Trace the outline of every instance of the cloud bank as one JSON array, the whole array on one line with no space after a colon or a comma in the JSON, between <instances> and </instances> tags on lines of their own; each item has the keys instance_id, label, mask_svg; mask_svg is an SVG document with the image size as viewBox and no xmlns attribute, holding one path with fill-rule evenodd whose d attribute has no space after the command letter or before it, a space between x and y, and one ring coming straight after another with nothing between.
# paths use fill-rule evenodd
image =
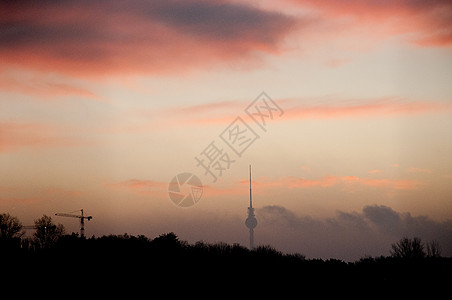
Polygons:
<instances>
[{"instance_id":1,"label":"cloud bank","mask_svg":"<svg viewBox=\"0 0 452 300\"><path fill-rule=\"evenodd\" d=\"M428 47L449 47L452 43L452 5L447 0L424 1L410 0L382 1L289 0L268 5L234 1L218 0L120 1L50 1L40 1L39 6L29 0L16 1L4 1L0 3L0 55L2 59L0 70L8 68L22 68L43 72L54 72L81 77L117 74L182 74L190 70L211 67L215 65L255 65L262 60L262 54L280 54L283 48L298 48L293 45L284 45L287 37L292 34L303 40L303 51L313 48L316 53L318 44L324 47L340 40L340 45L348 45L347 49L360 49L394 36L401 36L415 46ZM349 61L352 57L329 57L326 63L336 66ZM300 7L304 13L293 12L292 6Z\"/></svg>"},{"instance_id":2,"label":"cloud bank","mask_svg":"<svg viewBox=\"0 0 452 300\"><path fill-rule=\"evenodd\" d=\"M0 3L0 56L6 57L3 61L4 66L22 67L42 71L50 71L79 76L106 75L111 72L124 74L131 73L161 74L176 71L180 73L199 66L207 66L221 62L244 61L257 59L256 53L277 53L281 41L292 29L296 23L293 18L276 12L266 11L252 6L219 0L215 1L192 0L188 1L175 0L167 1L88 1L79 0L57 2L43 1L36 5L31 1L9 1Z\"/></svg>"},{"instance_id":3,"label":"cloud bank","mask_svg":"<svg viewBox=\"0 0 452 300\"><path fill-rule=\"evenodd\" d=\"M404 236L413 237L420 237L425 243L436 239L442 247L442 256L452 256L452 221L438 222L426 216L413 216L409 213L400 213L387 206L379 205L365 206L361 212L348 212L338 211L334 218L318 219L307 216L299 216L292 211L282 206L267 206L257 209L259 224L255 231L255 238L263 243L267 242L279 249L289 252L300 252L311 258L336 258L353 261L368 255L373 256L388 255L392 244Z\"/></svg>"}]
</instances>

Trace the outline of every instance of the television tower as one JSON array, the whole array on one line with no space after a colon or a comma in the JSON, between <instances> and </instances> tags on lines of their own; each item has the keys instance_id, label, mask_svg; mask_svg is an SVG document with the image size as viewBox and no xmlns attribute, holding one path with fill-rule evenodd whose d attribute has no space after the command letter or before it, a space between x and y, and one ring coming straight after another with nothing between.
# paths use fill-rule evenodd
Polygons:
<instances>
[{"instance_id":1,"label":"television tower","mask_svg":"<svg viewBox=\"0 0 452 300\"><path fill-rule=\"evenodd\" d=\"M257 220L255 217L254 213L254 209L252 206L252 195L251 176L251 165L249 166L250 184L250 198L249 196L250 201L250 205L248 208L248 216L245 222L245 225L249 228L250 238L250 244L249 248L252 249L254 248L254 229L257 225Z\"/></svg>"}]
</instances>

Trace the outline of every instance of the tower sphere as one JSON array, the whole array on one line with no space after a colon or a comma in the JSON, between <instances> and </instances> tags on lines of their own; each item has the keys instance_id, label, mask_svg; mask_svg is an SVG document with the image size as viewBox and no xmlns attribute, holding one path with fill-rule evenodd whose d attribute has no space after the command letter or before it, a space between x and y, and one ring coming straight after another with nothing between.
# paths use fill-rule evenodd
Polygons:
<instances>
[{"instance_id":1,"label":"tower sphere","mask_svg":"<svg viewBox=\"0 0 452 300\"><path fill-rule=\"evenodd\" d=\"M254 216L250 216L246 219L245 224L249 229L254 229L257 225L257 220Z\"/></svg>"}]
</instances>

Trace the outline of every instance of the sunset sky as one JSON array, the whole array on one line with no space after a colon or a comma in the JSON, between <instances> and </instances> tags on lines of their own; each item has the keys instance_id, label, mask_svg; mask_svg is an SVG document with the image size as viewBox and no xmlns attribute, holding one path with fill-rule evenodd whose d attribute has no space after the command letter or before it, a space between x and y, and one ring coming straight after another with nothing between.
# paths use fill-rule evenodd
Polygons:
<instances>
[{"instance_id":1,"label":"sunset sky","mask_svg":"<svg viewBox=\"0 0 452 300\"><path fill-rule=\"evenodd\" d=\"M248 244L248 230L244 224L249 203L248 165L253 167L253 201L258 222L254 235L256 245L269 244L283 252L299 252L309 257L355 260L366 255L389 255L390 245L404 236L419 237L425 241L438 240L444 255L452 256L452 3L448 0L419 1L415 0L303 0L221 1L217 0L157 1L2 1L0 5L0 211L17 216L25 226L45 214L74 211L81 208L94 217L86 226L86 235L123 234L143 234L151 238L173 230L181 240ZM186 172L193 173L203 182L202 198L192 207L180 208L169 199L168 185L175 175ZM222 173L210 166L216 180L197 162L209 151L209 145L221 150ZM224 139L234 127L248 130L240 150L236 153ZM70 232L79 230L77 219L52 217ZM251 114L257 104L267 117ZM265 101L273 111L262 108Z\"/></svg>"}]
</instances>

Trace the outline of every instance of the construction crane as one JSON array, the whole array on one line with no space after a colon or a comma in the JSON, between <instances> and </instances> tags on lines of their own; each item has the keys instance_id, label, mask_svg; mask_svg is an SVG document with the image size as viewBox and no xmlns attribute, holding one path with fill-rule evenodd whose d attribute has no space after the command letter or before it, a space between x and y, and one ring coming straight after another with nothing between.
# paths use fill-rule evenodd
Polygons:
<instances>
[{"instance_id":1,"label":"construction crane","mask_svg":"<svg viewBox=\"0 0 452 300\"><path fill-rule=\"evenodd\" d=\"M38 228L34 225L26 225L21 227L23 228L21 229L36 229Z\"/></svg>"},{"instance_id":2,"label":"construction crane","mask_svg":"<svg viewBox=\"0 0 452 300\"><path fill-rule=\"evenodd\" d=\"M94 217L90 216L84 216L84 212L82 208L81 211L81 215L75 215L71 213L55 213L55 216L70 217L79 218L80 220L80 236L83 238L85 236L84 231L84 222L86 218L89 221ZM74 211L75 212L79 210Z\"/></svg>"}]
</instances>

